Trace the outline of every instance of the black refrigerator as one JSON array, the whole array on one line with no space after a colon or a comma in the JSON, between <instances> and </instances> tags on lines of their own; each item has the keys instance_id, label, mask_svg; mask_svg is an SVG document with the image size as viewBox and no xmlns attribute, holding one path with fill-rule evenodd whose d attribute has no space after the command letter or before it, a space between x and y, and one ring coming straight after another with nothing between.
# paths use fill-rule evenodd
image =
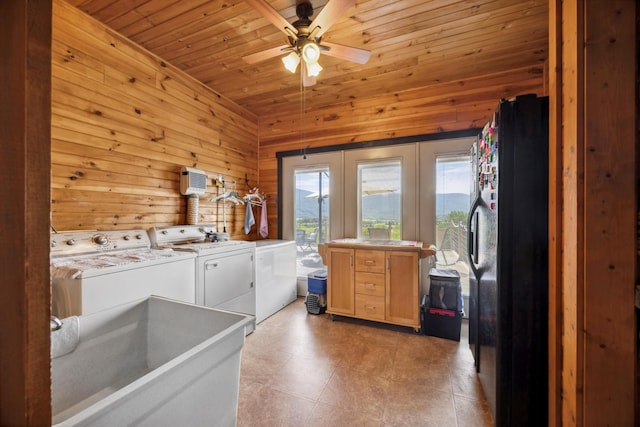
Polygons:
<instances>
[{"instance_id":1,"label":"black refrigerator","mask_svg":"<svg viewBox=\"0 0 640 427\"><path fill-rule=\"evenodd\" d=\"M469 327L469 341L482 387L492 410L496 426L541 426L547 424L548 368L547 352L548 298L548 98L525 95L500 102L492 120L483 129L472 149L472 168L475 178L475 192L469 214L468 241L470 268Z\"/></svg>"}]
</instances>

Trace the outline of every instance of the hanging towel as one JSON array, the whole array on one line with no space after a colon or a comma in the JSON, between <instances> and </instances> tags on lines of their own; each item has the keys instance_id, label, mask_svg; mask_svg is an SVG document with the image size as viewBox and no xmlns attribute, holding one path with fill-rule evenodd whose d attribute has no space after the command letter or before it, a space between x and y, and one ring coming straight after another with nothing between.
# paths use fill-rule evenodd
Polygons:
<instances>
[{"instance_id":1,"label":"hanging towel","mask_svg":"<svg viewBox=\"0 0 640 427\"><path fill-rule=\"evenodd\" d=\"M265 238L268 236L268 232L267 211L267 202L268 201L264 200L263 201L261 209L261 215L259 232L262 237Z\"/></svg>"},{"instance_id":2,"label":"hanging towel","mask_svg":"<svg viewBox=\"0 0 640 427\"><path fill-rule=\"evenodd\" d=\"M246 211L244 228L245 234L249 234L251 228L255 223L254 215L253 215L251 203L247 203L246 206Z\"/></svg>"}]
</instances>

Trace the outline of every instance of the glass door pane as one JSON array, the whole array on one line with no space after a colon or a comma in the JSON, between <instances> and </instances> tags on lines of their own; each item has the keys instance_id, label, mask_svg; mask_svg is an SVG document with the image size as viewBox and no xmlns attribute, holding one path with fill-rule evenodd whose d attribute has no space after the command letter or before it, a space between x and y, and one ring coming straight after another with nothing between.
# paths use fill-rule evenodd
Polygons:
<instances>
[{"instance_id":1,"label":"glass door pane","mask_svg":"<svg viewBox=\"0 0 640 427\"><path fill-rule=\"evenodd\" d=\"M436 256L436 268L457 270L460 275L463 296L469 297L469 268L467 256L467 224L468 212L470 207L473 182L471 172L471 159L469 154L449 154L436 156L436 245L438 249Z\"/></svg>"},{"instance_id":2,"label":"glass door pane","mask_svg":"<svg viewBox=\"0 0 640 427\"><path fill-rule=\"evenodd\" d=\"M400 240L401 236L402 180L402 169L400 160L358 163L358 184L359 238L385 240Z\"/></svg>"},{"instance_id":3,"label":"glass door pane","mask_svg":"<svg viewBox=\"0 0 640 427\"><path fill-rule=\"evenodd\" d=\"M314 272L323 268L322 260L317 251L318 244L328 241L330 221L330 197L329 193L330 183L330 176L328 167L309 169L295 169L295 196L294 207L295 237L297 249L297 277L306 277L308 273Z\"/></svg>"}]
</instances>

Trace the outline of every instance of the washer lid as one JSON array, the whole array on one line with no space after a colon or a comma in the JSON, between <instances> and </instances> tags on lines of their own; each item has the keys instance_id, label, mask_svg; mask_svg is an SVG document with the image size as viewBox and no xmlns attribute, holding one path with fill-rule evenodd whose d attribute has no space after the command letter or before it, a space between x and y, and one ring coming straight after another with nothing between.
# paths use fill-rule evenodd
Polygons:
<instances>
[{"instance_id":1,"label":"washer lid","mask_svg":"<svg viewBox=\"0 0 640 427\"><path fill-rule=\"evenodd\" d=\"M195 258L195 253L181 252L168 249L161 250L155 249L143 248L117 251L105 252L104 253L52 258L51 261L51 270L52 280L65 278L78 279L89 275L102 274L109 274L130 269L147 267L159 264L181 260L187 258Z\"/></svg>"}]
</instances>

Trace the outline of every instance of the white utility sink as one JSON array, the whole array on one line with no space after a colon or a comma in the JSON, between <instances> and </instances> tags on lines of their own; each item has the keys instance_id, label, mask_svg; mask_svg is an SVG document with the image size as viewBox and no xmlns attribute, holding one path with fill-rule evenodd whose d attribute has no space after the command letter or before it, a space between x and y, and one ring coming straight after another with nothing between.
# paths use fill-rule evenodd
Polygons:
<instances>
[{"instance_id":1,"label":"white utility sink","mask_svg":"<svg viewBox=\"0 0 640 427\"><path fill-rule=\"evenodd\" d=\"M79 318L79 343L73 352L51 359L53 422L55 426L106 426L147 425L152 426L205 425L234 426L236 422L239 385L240 357L245 337L244 328L254 320L252 316L218 310L153 296L146 299L122 305Z\"/></svg>"}]
</instances>

